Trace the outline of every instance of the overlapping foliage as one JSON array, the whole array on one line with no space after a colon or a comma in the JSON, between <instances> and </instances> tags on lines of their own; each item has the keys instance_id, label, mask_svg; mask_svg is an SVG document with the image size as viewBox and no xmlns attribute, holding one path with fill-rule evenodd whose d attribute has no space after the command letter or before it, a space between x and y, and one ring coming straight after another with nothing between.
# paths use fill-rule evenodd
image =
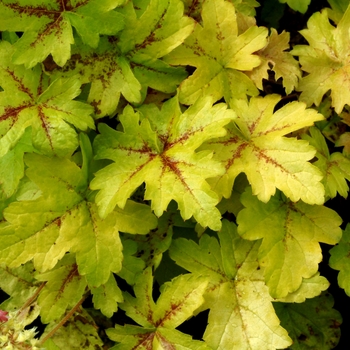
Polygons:
<instances>
[{"instance_id":1,"label":"overlapping foliage","mask_svg":"<svg viewBox=\"0 0 350 350\"><path fill-rule=\"evenodd\" d=\"M0 287L8 296L0 309L0 343L6 349L44 348L49 350L66 349L191 349L195 350L332 349L339 342L341 318L327 289L330 283L318 271L322 256L321 243L332 244L330 266L339 271L339 285L350 296L349 227L342 233L340 215L326 206L329 198L348 196L350 175L349 98L348 90L350 5L329 0L330 8L313 14L302 34L308 43L290 48L288 32L257 25L254 17L259 2L252 0L90 0L76 1L2 0L0 5ZM208 323L199 340L178 329L189 319L208 310ZM279 0L304 14L311 0ZM33 331L23 329L37 318L45 328L35 341ZM267 94L264 87L268 79L281 86L284 95ZM334 151L331 143L344 147Z\"/></svg>"}]
</instances>

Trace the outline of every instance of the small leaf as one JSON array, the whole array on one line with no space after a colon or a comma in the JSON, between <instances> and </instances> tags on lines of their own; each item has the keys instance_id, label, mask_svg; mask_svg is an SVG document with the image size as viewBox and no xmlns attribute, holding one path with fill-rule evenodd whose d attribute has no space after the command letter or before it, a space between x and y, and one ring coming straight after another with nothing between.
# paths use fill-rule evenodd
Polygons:
<instances>
[{"instance_id":1,"label":"small leaf","mask_svg":"<svg viewBox=\"0 0 350 350\"><path fill-rule=\"evenodd\" d=\"M338 193L343 197L347 199L349 188L346 180L350 181L350 160L339 152L334 152L330 154L324 137L317 127L312 127L309 131L311 136L305 135L302 137L315 147L317 151L316 156L318 160L312 164L316 166L321 170L324 176L322 182L325 188L326 197L334 198Z\"/></svg>"},{"instance_id":2,"label":"small leaf","mask_svg":"<svg viewBox=\"0 0 350 350\"><path fill-rule=\"evenodd\" d=\"M350 278L349 280L350 272L350 258L349 254L350 248L350 225L348 224L343 232L343 235L338 245L337 245L330 250L331 256L329 262L330 267L336 270L340 271L338 275L338 283L340 287L344 289L347 295L350 296Z\"/></svg>"},{"instance_id":3,"label":"small leaf","mask_svg":"<svg viewBox=\"0 0 350 350\"><path fill-rule=\"evenodd\" d=\"M123 302L123 298L122 293L115 280L113 274L111 274L107 282L103 284L96 288L92 288L91 291L93 297L92 300L95 308L100 310L106 317L111 318L114 312L116 312L118 308L118 303Z\"/></svg>"}]
</instances>

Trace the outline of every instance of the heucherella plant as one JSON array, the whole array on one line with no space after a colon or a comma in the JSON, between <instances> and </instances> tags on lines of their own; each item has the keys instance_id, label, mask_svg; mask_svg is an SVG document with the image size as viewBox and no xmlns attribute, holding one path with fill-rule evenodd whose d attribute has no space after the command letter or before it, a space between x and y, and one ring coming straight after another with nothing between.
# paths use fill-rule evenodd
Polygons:
<instances>
[{"instance_id":1,"label":"heucherella plant","mask_svg":"<svg viewBox=\"0 0 350 350\"><path fill-rule=\"evenodd\" d=\"M303 14L314 5L311 0L6 0L0 1L0 288L3 295L0 306L0 349L223 350L334 349L341 340L341 316L328 289L330 284L319 265L322 261L339 273L339 286L350 297L350 226L342 225L341 215L329 206L329 199L348 198L350 175L350 89L349 80L350 6L347 1L329 0L322 9L311 14L299 36L283 27L269 28L269 23L279 23L266 15L268 8L285 9L290 15ZM328 260L325 245L331 246Z\"/></svg>"}]
</instances>

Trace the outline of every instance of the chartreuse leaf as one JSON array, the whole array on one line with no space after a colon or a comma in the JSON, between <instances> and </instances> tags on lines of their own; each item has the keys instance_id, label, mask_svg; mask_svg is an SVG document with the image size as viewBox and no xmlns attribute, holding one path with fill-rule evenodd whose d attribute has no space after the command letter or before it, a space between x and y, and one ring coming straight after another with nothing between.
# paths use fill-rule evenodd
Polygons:
<instances>
[{"instance_id":1,"label":"chartreuse leaf","mask_svg":"<svg viewBox=\"0 0 350 350\"><path fill-rule=\"evenodd\" d=\"M44 350L59 350L63 349L78 350L82 349L87 350L91 350L102 349L104 344L99 335L98 328L93 319L86 310L82 309L78 312L74 313L72 317L50 337L47 341L43 343ZM55 325L54 323L47 326L41 338L45 337L52 329Z\"/></svg>"},{"instance_id":2,"label":"chartreuse leaf","mask_svg":"<svg viewBox=\"0 0 350 350\"><path fill-rule=\"evenodd\" d=\"M300 99L310 105L314 103L317 107L328 90L331 90L332 105L339 115L345 104L350 105L350 87L348 79L349 69L349 52L348 48L350 41L350 35L348 30L350 23L350 5L336 28L330 24L326 10L314 13L310 18L308 22L308 28L301 31L301 33L310 45L298 45L293 48L292 54L298 56L303 70L309 74L302 78L297 89L301 92Z\"/></svg>"},{"instance_id":3,"label":"chartreuse leaf","mask_svg":"<svg viewBox=\"0 0 350 350\"><path fill-rule=\"evenodd\" d=\"M8 268L7 266L1 265L0 270L0 286L1 290L10 296L8 299L1 303L1 308L4 310L11 310L20 309L30 297L34 294L36 290L39 286L37 281L35 280L34 275L35 270L32 263L30 262L26 264L13 269Z\"/></svg>"},{"instance_id":4,"label":"chartreuse leaf","mask_svg":"<svg viewBox=\"0 0 350 350\"><path fill-rule=\"evenodd\" d=\"M76 128L85 131L89 128L95 128L91 115L92 107L87 104L72 100L79 95L81 83L75 76L67 79L60 78L52 82L44 75L39 66L29 70L11 63L11 56L14 50L9 42L3 41L0 45L0 72L1 86L4 91L0 91L0 157L2 157L17 144L27 128L31 126L32 140L33 146L42 153L49 155L68 156L78 147L78 141Z\"/></svg>"},{"instance_id":5,"label":"chartreuse leaf","mask_svg":"<svg viewBox=\"0 0 350 350\"><path fill-rule=\"evenodd\" d=\"M118 274L122 278L130 285L135 285L137 276L145 269L145 261L140 258L134 256L137 252L137 243L133 240L127 239L123 239L122 235L123 253L123 257L122 268Z\"/></svg>"},{"instance_id":6,"label":"chartreuse leaf","mask_svg":"<svg viewBox=\"0 0 350 350\"><path fill-rule=\"evenodd\" d=\"M118 303L122 302L123 298L122 293L117 284L113 274L111 274L107 282L103 284L96 288L92 288L91 291L93 298L92 300L95 308L100 309L103 314L107 317L112 317L113 313L117 311Z\"/></svg>"},{"instance_id":7,"label":"chartreuse leaf","mask_svg":"<svg viewBox=\"0 0 350 350\"><path fill-rule=\"evenodd\" d=\"M111 35L115 34L123 28L123 17L113 9L119 5L123 4L125 0L100 0L68 1L50 0L36 1L30 4L25 0L5 0L0 3L0 30L6 30L18 32L25 32L22 36L14 45L13 61L17 64L24 64L28 68L34 67L38 62L42 62L50 53L54 60L59 66L63 66L70 57L70 47L74 42L72 27L75 27L76 31L85 43L93 47L97 47L99 40L99 34L106 34Z\"/></svg>"},{"instance_id":8,"label":"chartreuse leaf","mask_svg":"<svg viewBox=\"0 0 350 350\"><path fill-rule=\"evenodd\" d=\"M63 76L67 77L77 74L83 83L92 83L88 97L88 102L94 106L96 115L100 117L115 114L121 94L131 103L141 103L148 86L163 92L172 93L180 83L187 75L186 71L181 67L172 67L159 59L168 53L183 42L193 29L194 21L187 17L183 16L183 3L179 0L151 0L130 2L118 11L125 19L125 27L117 37L102 37L97 48L92 48L76 40L76 44L72 51L72 58L63 68L55 67L46 62L47 71L50 71L53 76Z\"/></svg>"},{"instance_id":9,"label":"chartreuse leaf","mask_svg":"<svg viewBox=\"0 0 350 350\"><path fill-rule=\"evenodd\" d=\"M5 195L8 198L14 194L18 187L20 181L24 175L24 167L23 156L25 152L32 152L33 150L31 139L31 129L27 128L22 136L14 147L8 151L5 155L0 158L0 186L1 190Z\"/></svg>"},{"instance_id":10,"label":"chartreuse leaf","mask_svg":"<svg viewBox=\"0 0 350 350\"><path fill-rule=\"evenodd\" d=\"M243 239L236 233L236 225L224 220L222 229L219 233L220 245L217 238L204 234L198 244L191 240L180 238L175 240L170 249L170 256L180 266L198 276L209 275L210 282L205 297L205 303L202 308L210 308L208 324L204 335L204 339L212 349L224 350L229 349L245 350L278 349L286 348L292 343L286 331L281 327L272 305L272 299L264 282L263 272L258 265L258 256L259 242L251 242Z\"/></svg>"},{"instance_id":11,"label":"chartreuse leaf","mask_svg":"<svg viewBox=\"0 0 350 350\"><path fill-rule=\"evenodd\" d=\"M309 162L314 156L317 151L305 141L283 136L304 127L312 125L315 121L322 120L323 116L312 109L305 109L305 103L293 102L286 105L274 112L274 108L280 100L280 96L272 94L265 97L252 98L249 104L243 101L235 103L235 109L238 115L234 122L227 127L228 131L227 136L211 142L204 147L212 149L215 153L215 158L221 161L226 169L225 174L210 181L215 187L216 192L227 198L230 198L233 182L239 173L244 172L252 186L253 194L258 196L261 201L268 202L271 196L275 194L276 188L280 190L294 202L300 199L309 204L324 204L324 189L321 183L322 176L320 170Z\"/></svg>"},{"instance_id":12,"label":"chartreuse leaf","mask_svg":"<svg viewBox=\"0 0 350 350\"><path fill-rule=\"evenodd\" d=\"M282 83L287 94L290 94L298 84L298 78L300 79L302 74L298 63L289 52L284 51L289 49L290 34L284 31L279 35L276 30L277 29L271 28L271 33L268 39L268 44L263 48L254 54L259 56L261 61L260 65L251 71L246 73L254 82L259 89L263 91L263 84L262 86L263 79L268 79L268 71L271 70L275 73L275 80L282 78Z\"/></svg>"},{"instance_id":13,"label":"chartreuse leaf","mask_svg":"<svg viewBox=\"0 0 350 350\"><path fill-rule=\"evenodd\" d=\"M316 166L323 172L323 178L322 182L325 188L325 195L329 198L334 198L338 193L345 198L347 199L349 188L346 180L350 181L350 160L341 153L337 152L330 153L324 137L320 131L315 126L309 129L310 136L306 134L302 137L307 140L311 145L315 147L317 151L316 156L318 160L312 164Z\"/></svg>"},{"instance_id":14,"label":"chartreuse leaf","mask_svg":"<svg viewBox=\"0 0 350 350\"><path fill-rule=\"evenodd\" d=\"M76 263L74 254L66 254L57 264L53 269L47 272L35 274L35 278L39 281L47 282L46 283L38 298L38 303L41 308L40 314L44 324L58 319L63 315L67 308L71 308L75 306L82 297L87 286L87 282L84 276L81 276L78 271L78 267Z\"/></svg>"},{"instance_id":15,"label":"chartreuse leaf","mask_svg":"<svg viewBox=\"0 0 350 350\"><path fill-rule=\"evenodd\" d=\"M119 272L122 266L122 246L119 236L119 230L134 233L146 234L157 225L157 221L148 206L127 202L124 209L112 212L104 220L99 217L96 204L88 201L87 179L86 173L73 162L67 159L49 158L29 153L25 158L28 169L26 173L29 179L35 183L42 190L42 195L34 200L24 200L11 203L4 211L6 221L0 230L1 239L0 248L0 260L11 267L15 267L33 259L35 268L42 272L52 269L55 265L68 251L76 253L76 261L80 274L85 276L90 287L97 287L107 282L111 272Z\"/></svg>"},{"instance_id":16,"label":"chartreuse leaf","mask_svg":"<svg viewBox=\"0 0 350 350\"><path fill-rule=\"evenodd\" d=\"M275 298L282 298L295 291L301 286L302 278L311 278L318 270L318 264L322 259L322 253L319 242L335 245L341 238L341 232L340 225L342 221L340 217L335 211L323 206L310 205L300 202L294 203L285 199L279 192L267 203L263 203L253 196L249 188L241 197L241 201L245 208L238 213L237 220L239 233L244 239L253 240L262 239L258 254L259 263L264 269L265 280L271 295Z\"/></svg>"},{"instance_id":17,"label":"chartreuse leaf","mask_svg":"<svg viewBox=\"0 0 350 350\"><path fill-rule=\"evenodd\" d=\"M350 225L348 224L343 232L343 235L338 245L337 245L330 250L331 256L329 262L330 267L334 269L339 271L338 278L338 283L340 287L344 289L347 295L350 296L350 281L349 277L350 273L350 258L349 254L350 248Z\"/></svg>"},{"instance_id":18,"label":"chartreuse leaf","mask_svg":"<svg viewBox=\"0 0 350 350\"><path fill-rule=\"evenodd\" d=\"M239 36L234 4L223 0L207 0L203 2L201 15L204 25L197 24L192 34L186 39L184 43L169 54L165 59L170 64L195 66L197 70L180 85L180 101L185 104L193 104L199 96L212 95L216 101L223 97L228 104L232 98L245 99L247 95L253 96L259 94L254 84L244 73L258 66L261 62L259 56L253 53L264 47L267 43L267 28L252 26Z\"/></svg>"},{"instance_id":19,"label":"chartreuse leaf","mask_svg":"<svg viewBox=\"0 0 350 350\"><path fill-rule=\"evenodd\" d=\"M313 298L320 295L323 291L327 290L330 284L326 278L322 276L321 277L318 271L315 275L309 278L303 278L302 282L300 286L296 291L289 294L285 297L276 299L276 301L294 303L303 303L306 299Z\"/></svg>"},{"instance_id":20,"label":"chartreuse leaf","mask_svg":"<svg viewBox=\"0 0 350 350\"><path fill-rule=\"evenodd\" d=\"M141 85L134 75L128 59L124 56L120 56L118 48L114 40L110 40L106 37L102 37L99 44L98 48L94 49L78 40L72 51L72 58L63 68L57 67L53 69L49 66L48 62L45 63L46 69L53 77L68 77L77 75L83 84L91 83L87 100L94 108L96 116L101 117L114 114L118 105L121 94L131 103L137 103L141 102Z\"/></svg>"},{"instance_id":21,"label":"chartreuse leaf","mask_svg":"<svg viewBox=\"0 0 350 350\"><path fill-rule=\"evenodd\" d=\"M126 313L131 318L142 327L128 325L122 326L116 325L114 329L107 329L106 332L109 338L119 343L113 349L163 349L170 348L208 350L210 349L205 343L193 340L188 336L175 329L178 326L193 315L194 311L202 304L204 300L202 296L208 284L208 278L204 276L194 276L190 274L181 275L162 285L161 290L161 294L155 303L152 297L153 277L151 272L151 268L147 268L138 278L134 287L134 290L136 298L127 293L124 293L125 302L119 305Z\"/></svg>"},{"instance_id":22,"label":"chartreuse leaf","mask_svg":"<svg viewBox=\"0 0 350 350\"><path fill-rule=\"evenodd\" d=\"M213 105L210 97L200 99L182 114L176 96L163 104L161 111L154 105L140 108L140 112L134 112L130 106L126 107L120 118L124 131L116 131L103 124L99 126L100 133L95 140L96 159L111 159L113 163L98 171L89 188L95 190L100 190L96 197L96 201L101 217L105 217L113 210L116 205L123 208L127 200L135 190L144 182L146 183L145 199L152 201L152 208L157 216L161 216L171 200L175 200L178 204L182 216L185 221L192 216L204 227L208 226L214 230L220 229L220 223L221 213L214 207L218 202L218 197L211 189L206 179L223 173L224 169L218 162L212 159L212 152L206 150L199 152L194 152L204 141L226 134L224 127L234 116L233 111L227 110L224 104Z\"/></svg>"},{"instance_id":23,"label":"chartreuse leaf","mask_svg":"<svg viewBox=\"0 0 350 350\"><path fill-rule=\"evenodd\" d=\"M303 303L275 303L274 306L277 314L281 321L281 325L287 329L291 338L293 339L293 345L288 349L296 350L307 349L311 350L315 349L326 350L335 348L338 343L340 336L340 325L342 322L341 314L336 310L332 308L334 303L333 298L329 293L325 293L318 297L310 299Z\"/></svg>"}]
</instances>

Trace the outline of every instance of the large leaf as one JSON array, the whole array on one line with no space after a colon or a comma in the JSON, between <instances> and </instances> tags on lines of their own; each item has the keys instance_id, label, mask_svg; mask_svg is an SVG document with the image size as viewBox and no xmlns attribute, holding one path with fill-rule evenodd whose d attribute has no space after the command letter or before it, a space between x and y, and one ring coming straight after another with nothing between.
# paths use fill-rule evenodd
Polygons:
<instances>
[{"instance_id":1,"label":"large leaf","mask_svg":"<svg viewBox=\"0 0 350 350\"><path fill-rule=\"evenodd\" d=\"M220 212L214 207L218 202L218 197L211 189L206 179L223 173L224 169L218 162L212 159L212 153L208 151L194 152L204 141L226 134L224 127L234 116L234 112L226 109L224 103L213 106L210 98L203 98L183 113L179 107L177 98L175 97L163 104L161 111L156 106L146 106L141 109L141 114L133 111L132 107L126 107L120 118L124 131L116 131L101 123L99 129L101 134L96 137L94 145L97 159L110 159L114 162L98 172L90 185L90 189L101 190L95 198L99 208L100 215L104 217L113 210L116 205L122 208L135 189L145 182L146 186L145 199L152 200L152 208L157 216L161 216L172 199L178 203L181 214L185 220L193 216L204 227L208 226L215 230L220 229Z\"/></svg>"},{"instance_id":2,"label":"large leaf","mask_svg":"<svg viewBox=\"0 0 350 350\"><path fill-rule=\"evenodd\" d=\"M210 95L216 100L224 97L228 104L232 98L244 98L248 95L257 95L258 92L254 84L244 73L260 65L260 57L253 53L265 47L267 40L267 28L252 26L239 36L234 5L230 2L222 0L207 0L203 3L202 10L203 27L198 23L194 31L185 42L165 58L169 64L189 65L197 68L195 72L180 85L180 101L185 104L193 104L199 96Z\"/></svg>"},{"instance_id":3,"label":"large leaf","mask_svg":"<svg viewBox=\"0 0 350 350\"><path fill-rule=\"evenodd\" d=\"M160 296L155 304L152 297L152 288L153 280L151 272L151 268L147 268L139 277L134 288L136 299L129 294L125 293L125 302L119 305L126 313L131 318L144 328L127 325L123 327L118 325L113 329L108 329L107 334L111 339L120 343L112 349L144 349L150 350L156 348L167 348L172 349L179 348L183 349L210 350L204 342L194 341L189 337L174 329L192 316L194 311L203 303L203 299L202 295L206 288L208 283L208 278L201 276L194 276L190 274L178 276L170 282L163 284Z\"/></svg>"},{"instance_id":4,"label":"large leaf","mask_svg":"<svg viewBox=\"0 0 350 350\"><path fill-rule=\"evenodd\" d=\"M272 197L268 203L263 203L253 196L249 188L241 197L242 204L247 208L240 211L237 218L238 232L243 238L251 240L263 239L258 254L260 265L264 267L264 275L271 295L276 298L281 298L298 289L302 282L302 278L311 278L318 270L318 265L322 258L322 252L319 243L335 244L341 239L341 232L340 225L342 221L336 212L324 206L309 205L302 202L294 203L287 200L279 193Z\"/></svg>"},{"instance_id":5,"label":"large leaf","mask_svg":"<svg viewBox=\"0 0 350 350\"><path fill-rule=\"evenodd\" d=\"M82 170L74 163L66 159L48 158L34 154L26 155L26 162L28 166L27 175L42 190L42 195L34 200L26 200L14 202L4 210L4 216L6 220L0 230L1 241L0 248L0 260L10 266L15 267L33 259L35 268L40 271L50 270L68 251L75 252L80 274L85 276L90 286L98 287L109 279L111 272L119 272L122 266L122 246L119 236L119 229L127 232L145 234L156 225L156 220L149 207L129 201L123 210L114 211L104 219L100 218L97 212L97 206L87 200L87 180Z\"/></svg>"},{"instance_id":6,"label":"large leaf","mask_svg":"<svg viewBox=\"0 0 350 350\"><path fill-rule=\"evenodd\" d=\"M285 330L281 327L272 305L272 299L264 282L263 272L258 265L258 250L261 243L244 240L238 235L234 224L224 221L222 229L219 233L220 245L217 239L204 234L201 238L198 245L193 241L182 238L175 240L170 249L170 255L178 265L199 276L209 275L210 281L205 297L206 301L203 308L210 308L208 324L204 335L204 339L212 349L223 350L229 349L238 350L280 349L291 345L291 340Z\"/></svg>"},{"instance_id":7,"label":"large leaf","mask_svg":"<svg viewBox=\"0 0 350 350\"><path fill-rule=\"evenodd\" d=\"M97 47L99 39L99 34L106 34L113 35L123 28L123 18L120 14L112 10L117 6L123 4L125 0L96 0L68 1L51 0L35 1L30 4L25 0L5 0L0 2L0 30L4 30L24 32L23 36L15 43L15 51L13 57L14 63L19 64L25 64L28 69L41 62L50 54L58 65L63 66L70 57L70 47L74 42L72 27L73 25L77 32L85 43L93 47Z\"/></svg>"},{"instance_id":8,"label":"large leaf","mask_svg":"<svg viewBox=\"0 0 350 350\"><path fill-rule=\"evenodd\" d=\"M75 128L85 131L89 128L94 129L94 123L91 116L92 110L91 106L73 99L79 95L81 83L77 77L73 77L66 79L60 78L51 82L44 74L39 66L29 70L11 63L11 56L14 51L13 46L4 40L0 45L0 72L1 86L4 91L0 91L0 157L4 155L17 144L27 128L31 127L33 147L46 154L64 156L70 155L78 146L78 140Z\"/></svg>"},{"instance_id":9,"label":"large leaf","mask_svg":"<svg viewBox=\"0 0 350 350\"><path fill-rule=\"evenodd\" d=\"M261 201L266 202L275 194L276 188L280 190L294 202L300 199L309 204L324 204L324 189L321 183L322 177L320 170L309 162L314 156L317 151L305 141L290 137L283 137L294 131L313 124L313 122L324 119L322 115L311 109L305 109L305 104L297 102L290 103L274 112L275 105L281 100L279 95L268 95L263 98L251 98L249 105L243 101L235 103L235 109L238 115L234 122L228 127L229 131L226 137L212 141L204 147L214 150L216 159L220 159L226 170L225 174L211 181L215 190L226 198L230 198L233 182L239 173L244 172L252 187L253 192Z\"/></svg>"},{"instance_id":10,"label":"large leaf","mask_svg":"<svg viewBox=\"0 0 350 350\"><path fill-rule=\"evenodd\" d=\"M300 99L310 105L313 103L318 106L327 92L331 89L332 105L338 114L341 112L345 104L350 104L350 85L348 77L350 71L349 60L349 52L348 48L350 41L350 34L348 30L350 23L350 5L336 28L330 24L326 10L315 13L311 16L308 22L308 28L301 31L301 33L309 43L309 46L305 45L298 45L293 48L292 54L297 55L304 71L308 73L299 83L298 90L301 91Z\"/></svg>"}]
</instances>

